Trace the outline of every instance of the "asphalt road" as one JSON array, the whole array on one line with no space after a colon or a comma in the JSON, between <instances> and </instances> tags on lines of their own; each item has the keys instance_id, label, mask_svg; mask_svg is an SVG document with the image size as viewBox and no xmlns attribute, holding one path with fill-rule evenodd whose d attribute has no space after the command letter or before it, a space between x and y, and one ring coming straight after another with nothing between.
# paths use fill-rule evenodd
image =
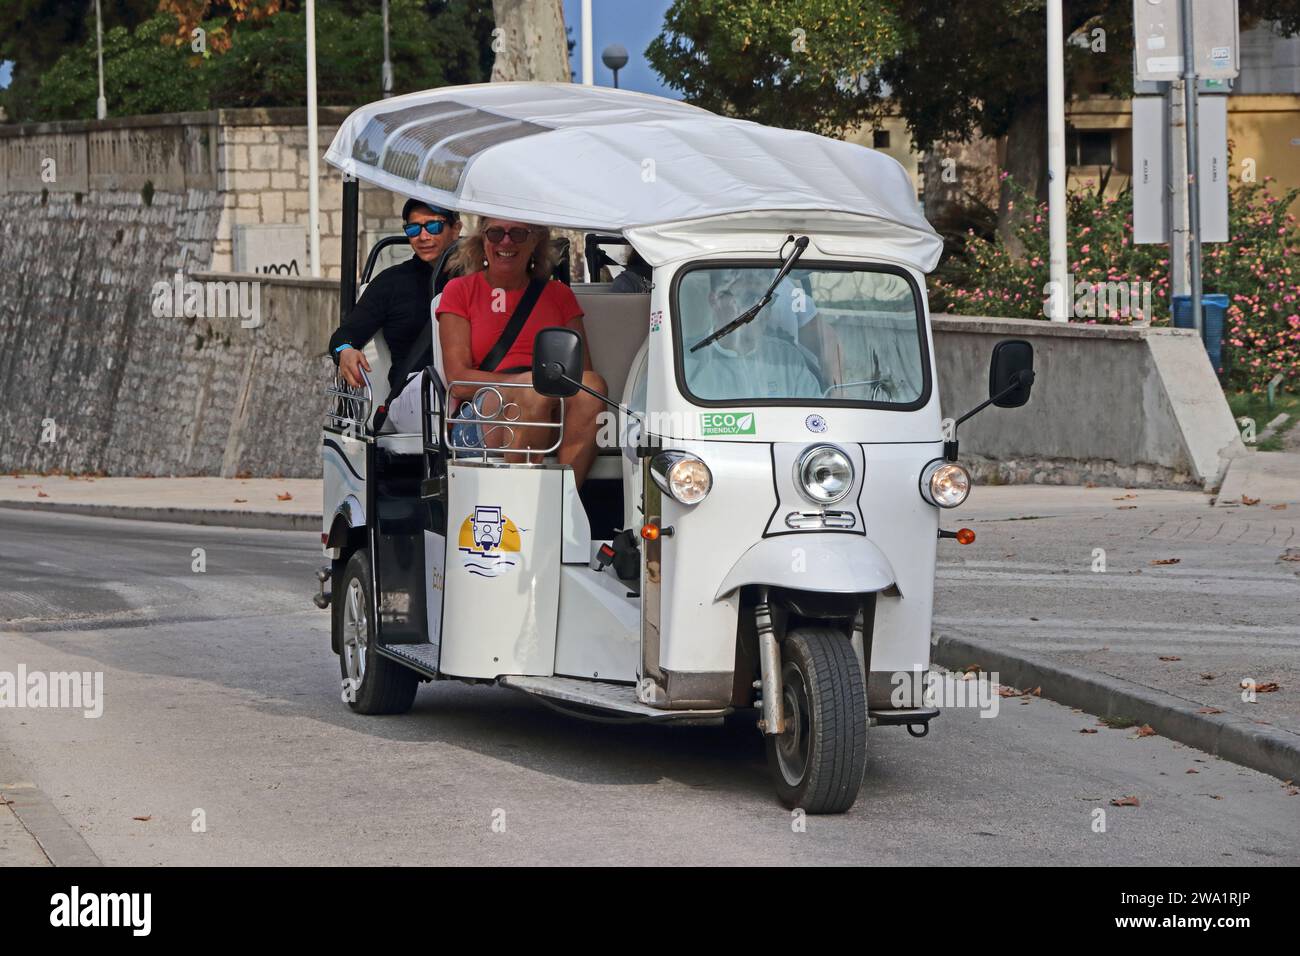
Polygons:
<instances>
[{"instance_id":1,"label":"asphalt road","mask_svg":"<svg viewBox=\"0 0 1300 956\"><path fill-rule=\"evenodd\" d=\"M356 716L339 699L339 672L328 645L328 617L309 603L320 550L311 534L217 529L0 510L0 671L103 671L105 710L98 720L67 710L0 710L0 783L26 780L38 786L106 864L762 864L1295 864L1300 861L1300 797L1288 796L1279 782L1163 739L1096 727L1096 719L1041 699L1004 701L995 719L958 709L945 711L926 740L913 740L900 728L873 729L866 782L855 808L844 816L810 818L803 833L771 795L758 734L748 727L679 729L590 725L554 713L512 691L442 682L422 686L411 714L382 718ZM31 862L11 826L0 826L0 862ZM193 572L194 548L203 548L207 571ZM1140 807L1109 806L1123 796L1138 796ZM1093 830L1098 808L1105 810L1105 833Z\"/></svg>"}]
</instances>

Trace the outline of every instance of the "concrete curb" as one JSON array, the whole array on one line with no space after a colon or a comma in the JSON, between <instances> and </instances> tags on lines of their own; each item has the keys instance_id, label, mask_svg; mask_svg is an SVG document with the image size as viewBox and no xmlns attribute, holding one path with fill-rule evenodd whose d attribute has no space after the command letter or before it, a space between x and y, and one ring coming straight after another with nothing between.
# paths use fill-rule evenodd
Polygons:
<instances>
[{"instance_id":1,"label":"concrete curb","mask_svg":"<svg viewBox=\"0 0 1300 956\"><path fill-rule=\"evenodd\" d=\"M319 531L322 521L320 514L303 514L241 511L233 509L218 509L37 502L11 501L0 501L0 508L73 514L98 517L270 530Z\"/></svg>"},{"instance_id":2,"label":"concrete curb","mask_svg":"<svg viewBox=\"0 0 1300 956\"><path fill-rule=\"evenodd\" d=\"M1123 716L1150 726L1162 736L1284 780L1300 780L1300 735L1226 713L1206 714L1199 712L1202 705L1123 679L1000 648L956 635L939 635L932 640L933 660L946 667L957 670L977 663L984 671L998 671L1000 683L1022 689L1042 687L1042 696L1101 717Z\"/></svg>"},{"instance_id":3,"label":"concrete curb","mask_svg":"<svg viewBox=\"0 0 1300 956\"><path fill-rule=\"evenodd\" d=\"M79 832L64 819L42 790L26 782L0 785L0 796L9 802L10 809L38 845L54 867L100 867L102 863Z\"/></svg>"}]
</instances>

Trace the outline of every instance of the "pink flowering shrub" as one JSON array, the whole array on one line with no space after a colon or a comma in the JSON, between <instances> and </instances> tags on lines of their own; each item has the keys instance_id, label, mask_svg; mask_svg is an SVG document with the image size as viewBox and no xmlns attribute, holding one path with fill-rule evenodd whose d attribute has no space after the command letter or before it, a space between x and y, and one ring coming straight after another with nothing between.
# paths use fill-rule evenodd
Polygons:
<instances>
[{"instance_id":1,"label":"pink flowering shrub","mask_svg":"<svg viewBox=\"0 0 1300 956\"><path fill-rule=\"evenodd\" d=\"M1203 292L1228 294L1230 304L1224 330L1224 355L1228 373L1225 385L1257 392L1278 372L1292 388L1300 377L1300 238L1295 216L1288 211L1300 188L1275 196L1265 182L1235 185L1231 196L1229 242L1203 245ZM1167 245L1133 245L1131 193L1127 191L1110 199L1091 192L1077 192L1068 196L1069 216L1067 270L1077 288L1067 290L1066 301L1074 322L1121 324L1144 320L1136 298L1128 308L1116 308L1115 298L1100 297L1102 305L1075 318L1078 282L1093 290L1101 283L1151 283L1152 324L1171 324L1168 249ZM1019 196L1026 210L1014 230L1025 254L1016 257L998 241L969 234L964 256L946 259L930 287L932 311L1047 319L1048 231L1046 206Z\"/></svg>"}]
</instances>

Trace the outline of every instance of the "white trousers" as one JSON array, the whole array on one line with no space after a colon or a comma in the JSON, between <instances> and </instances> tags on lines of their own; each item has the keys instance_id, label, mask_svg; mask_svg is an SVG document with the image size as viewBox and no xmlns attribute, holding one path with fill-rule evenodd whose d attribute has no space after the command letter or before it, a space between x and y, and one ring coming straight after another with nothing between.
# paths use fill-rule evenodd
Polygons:
<instances>
[{"instance_id":1,"label":"white trousers","mask_svg":"<svg viewBox=\"0 0 1300 956\"><path fill-rule=\"evenodd\" d=\"M422 427L421 415L422 411L419 384L422 375L416 373L409 378L404 388L389 406L387 420L383 429L385 433L404 433L422 434ZM430 408L436 408L436 397L430 384Z\"/></svg>"}]
</instances>

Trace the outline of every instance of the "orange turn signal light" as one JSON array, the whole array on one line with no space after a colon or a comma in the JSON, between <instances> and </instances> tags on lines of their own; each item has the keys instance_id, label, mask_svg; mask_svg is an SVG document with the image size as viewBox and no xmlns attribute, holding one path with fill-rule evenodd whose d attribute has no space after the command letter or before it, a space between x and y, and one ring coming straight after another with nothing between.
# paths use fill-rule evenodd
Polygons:
<instances>
[{"instance_id":1,"label":"orange turn signal light","mask_svg":"<svg viewBox=\"0 0 1300 956\"><path fill-rule=\"evenodd\" d=\"M651 523L646 523L641 529L640 533L643 539L650 541L657 540L660 536L660 529L658 525Z\"/></svg>"},{"instance_id":2,"label":"orange turn signal light","mask_svg":"<svg viewBox=\"0 0 1300 956\"><path fill-rule=\"evenodd\" d=\"M955 537L958 543L962 545L968 545L974 542L976 538L975 532L968 528L962 528L957 531Z\"/></svg>"}]
</instances>

